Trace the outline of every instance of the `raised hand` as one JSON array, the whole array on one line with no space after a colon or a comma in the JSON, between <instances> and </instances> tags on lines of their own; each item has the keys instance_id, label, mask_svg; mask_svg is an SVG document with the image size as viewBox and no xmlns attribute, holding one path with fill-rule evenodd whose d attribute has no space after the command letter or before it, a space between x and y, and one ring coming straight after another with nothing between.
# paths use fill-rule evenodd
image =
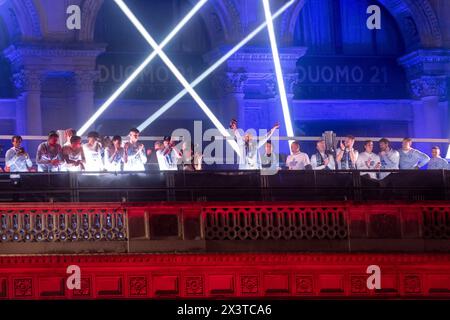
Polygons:
<instances>
[{"instance_id":1,"label":"raised hand","mask_svg":"<svg viewBox=\"0 0 450 320\"><path fill-rule=\"evenodd\" d=\"M276 122L273 128L273 130L279 129L280 127L280 126L279 122Z\"/></svg>"}]
</instances>

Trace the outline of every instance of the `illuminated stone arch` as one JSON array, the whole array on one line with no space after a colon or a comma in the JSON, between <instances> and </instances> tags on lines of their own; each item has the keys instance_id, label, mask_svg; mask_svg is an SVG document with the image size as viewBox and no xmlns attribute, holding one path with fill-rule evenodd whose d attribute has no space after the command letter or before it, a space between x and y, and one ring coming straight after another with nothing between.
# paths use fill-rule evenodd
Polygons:
<instances>
[{"instance_id":1,"label":"illuminated stone arch","mask_svg":"<svg viewBox=\"0 0 450 320\"><path fill-rule=\"evenodd\" d=\"M442 46L442 37L438 20L435 12L428 0L378 0L391 14L395 19L402 33L407 48L411 50L421 47L438 47Z\"/></svg>"},{"instance_id":2,"label":"illuminated stone arch","mask_svg":"<svg viewBox=\"0 0 450 320\"><path fill-rule=\"evenodd\" d=\"M39 14L33 0L23 0L19 1L7 0L0 0L0 13L7 25L11 39L15 39L20 38L20 40L34 40L39 39L42 37Z\"/></svg>"},{"instance_id":3,"label":"illuminated stone arch","mask_svg":"<svg viewBox=\"0 0 450 320\"><path fill-rule=\"evenodd\" d=\"M384 6L394 18L398 25L405 43L406 47L409 51L419 48L423 48L438 47L442 46L442 37L438 19L434 10L428 0L378 0L380 4ZM279 31L284 46L292 45L294 38L294 31L297 20L302 8L307 0L299 0L295 5L284 14L279 25Z\"/></svg>"},{"instance_id":4,"label":"illuminated stone arch","mask_svg":"<svg viewBox=\"0 0 450 320\"><path fill-rule=\"evenodd\" d=\"M79 32L78 37L80 41L93 41L94 37L95 27L97 15L101 8L103 4L104 0L84 0L81 7L83 23L83 26Z\"/></svg>"},{"instance_id":5,"label":"illuminated stone arch","mask_svg":"<svg viewBox=\"0 0 450 320\"><path fill-rule=\"evenodd\" d=\"M221 1L214 1L209 4L200 10L199 14L202 18L206 26L212 47L225 43L232 42L239 39L242 35L242 26L239 11L234 1L235 0L223 0ZM79 33L79 40L84 41L93 41L94 39L96 20L99 12L103 4L104 0L85 0L82 4L83 27ZM190 0L193 6L197 1Z\"/></svg>"}]
</instances>

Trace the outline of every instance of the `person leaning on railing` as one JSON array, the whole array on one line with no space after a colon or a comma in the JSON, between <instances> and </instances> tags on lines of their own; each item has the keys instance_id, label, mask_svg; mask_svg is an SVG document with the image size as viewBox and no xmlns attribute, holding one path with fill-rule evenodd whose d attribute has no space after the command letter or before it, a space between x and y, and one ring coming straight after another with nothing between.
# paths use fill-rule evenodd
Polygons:
<instances>
[{"instance_id":1,"label":"person leaning on railing","mask_svg":"<svg viewBox=\"0 0 450 320\"><path fill-rule=\"evenodd\" d=\"M55 172L60 171L60 167L62 163L62 147L58 142L59 136L56 131L51 131L48 135L48 139L46 142L42 142L38 147L36 157L36 162L38 166L38 172Z\"/></svg>"}]
</instances>

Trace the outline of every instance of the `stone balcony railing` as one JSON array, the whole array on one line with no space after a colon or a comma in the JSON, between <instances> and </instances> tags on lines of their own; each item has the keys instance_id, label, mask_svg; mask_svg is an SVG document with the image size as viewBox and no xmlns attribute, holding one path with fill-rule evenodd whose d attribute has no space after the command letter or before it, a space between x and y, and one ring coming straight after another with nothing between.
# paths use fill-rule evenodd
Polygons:
<instances>
[{"instance_id":1,"label":"stone balcony railing","mask_svg":"<svg viewBox=\"0 0 450 320\"><path fill-rule=\"evenodd\" d=\"M408 252L450 252L450 204L446 202L399 203L393 204L342 202L292 202L171 202L123 204L119 203L49 203L0 204L0 254L97 253L211 252Z\"/></svg>"}]
</instances>

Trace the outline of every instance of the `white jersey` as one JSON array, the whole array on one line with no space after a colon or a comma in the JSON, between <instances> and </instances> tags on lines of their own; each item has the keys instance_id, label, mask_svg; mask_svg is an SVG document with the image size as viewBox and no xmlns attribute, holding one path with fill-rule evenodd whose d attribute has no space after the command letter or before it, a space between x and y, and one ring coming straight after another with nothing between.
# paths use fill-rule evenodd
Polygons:
<instances>
[{"instance_id":1,"label":"white jersey","mask_svg":"<svg viewBox=\"0 0 450 320\"><path fill-rule=\"evenodd\" d=\"M161 171L169 170L174 171L175 171L179 168L177 167L178 157L177 152L173 149L165 154L165 149L161 149L156 152L159 167Z\"/></svg>"},{"instance_id":2,"label":"white jersey","mask_svg":"<svg viewBox=\"0 0 450 320\"><path fill-rule=\"evenodd\" d=\"M99 142L95 142L93 146L87 143L83 145L83 149L86 159L86 171L96 172L101 171L104 169L104 165L102 156L103 150L102 146Z\"/></svg>"},{"instance_id":3,"label":"white jersey","mask_svg":"<svg viewBox=\"0 0 450 320\"><path fill-rule=\"evenodd\" d=\"M359 170L367 169L371 170L375 170L377 166L377 165L381 165L381 160L380 158L377 154L373 153L363 152L361 153L360 153L356 162L356 168ZM368 174L371 178L376 179L377 177L377 173L375 172L361 172L361 174Z\"/></svg>"},{"instance_id":4,"label":"white jersey","mask_svg":"<svg viewBox=\"0 0 450 320\"><path fill-rule=\"evenodd\" d=\"M47 142L42 142L38 147L36 158L36 162L38 166L38 172L56 172L61 170L60 165L54 165L50 162L57 160L62 161L62 149L59 144L51 145Z\"/></svg>"},{"instance_id":5,"label":"white jersey","mask_svg":"<svg viewBox=\"0 0 450 320\"><path fill-rule=\"evenodd\" d=\"M6 153L5 158L5 163L7 167L9 167L10 172L27 172L30 170L28 169L32 167L32 162L28 155L29 154L20 154L21 150L24 150L20 148L11 147Z\"/></svg>"},{"instance_id":6,"label":"white jersey","mask_svg":"<svg viewBox=\"0 0 450 320\"><path fill-rule=\"evenodd\" d=\"M80 161L84 162L85 160L84 151L83 153L83 148L80 148L75 150L70 146L64 146L62 150L63 160L64 158L65 163L63 167L63 171L78 172L84 170L84 167L81 165L75 165L75 162Z\"/></svg>"},{"instance_id":7,"label":"white jersey","mask_svg":"<svg viewBox=\"0 0 450 320\"><path fill-rule=\"evenodd\" d=\"M126 162L124 166L124 171L145 171L145 165L147 161L146 150L145 152L145 147L139 148L140 142L133 143L127 142L124 146L125 150Z\"/></svg>"},{"instance_id":8,"label":"white jersey","mask_svg":"<svg viewBox=\"0 0 450 320\"><path fill-rule=\"evenodd\" d=\"M288 166L289 170L304 170L306 166L310 164L310 160L308 155L307 154L302 152L299 152L295 154L291 154L287 157L286 164Z\"/></svg>"},{"instance_id":9,"label":"white jersey","mask_svg":"<svg viewBox=\"0 0 450 320\"><path fill-rule=\"evenodd\" d=\"M237 143L239 147L241 156L239 158L239 170L259 170L262 168L261 163L261 159L260 155L259 150L270 138L273 135L274 131L269 132L269 133L258 141L253 140L246 143L240 134L239 130L235 130L233 133L236 138Z\"/></svg>"},{"instance_id":10,"label":"white jersey","mask_svg":"<svg viewBox=\"0 0 450 320\"><path fill-rule=\"evenodd\" d=\"M109 147L105 149L105 168L107 171L116 172L122 171L124 163L125 163L125 153L124 148L121 147L116 151L114 147Z\"/></svg>"}]
</instances>

